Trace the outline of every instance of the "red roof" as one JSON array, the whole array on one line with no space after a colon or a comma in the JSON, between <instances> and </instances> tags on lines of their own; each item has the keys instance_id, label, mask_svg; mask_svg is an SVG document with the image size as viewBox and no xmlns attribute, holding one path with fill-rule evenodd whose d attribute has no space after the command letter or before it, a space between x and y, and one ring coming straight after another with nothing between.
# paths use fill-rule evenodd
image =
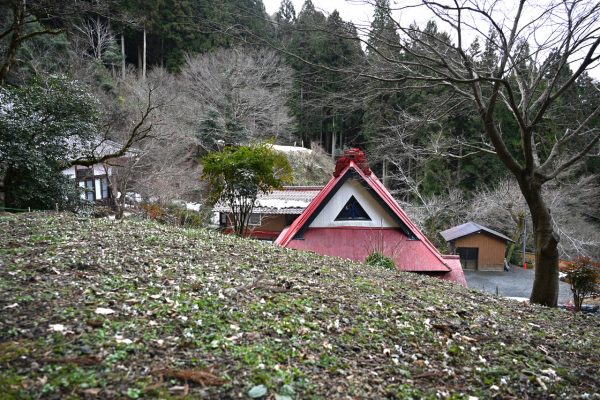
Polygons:
<instances>
[{"instance_id":1,"label":"red roof","mask_svg":"<svg viewBox=\"0 0 600 400\"><path fill-rule=\"evenodd\" d=\"M311 202L301 215L286 229L279 236L274 243L287 247L297 234L307 227L311 220L311 216L320 209L321 204L327 199L332 192L346 175L355 172L371 188L374 195L379 197L382 201L404 226L408 231L405 236L411 236L410 245L410 258L416 260L427 260L427 265L414 265L405 270L420 271L430 271L449 272L453 269L432 244L420 231L396 202L388 191L374 174L367 175L361 167L351 160L346 160L347 164L338 176L334 176L321 191Z\"/></svg>"}]
</instances>

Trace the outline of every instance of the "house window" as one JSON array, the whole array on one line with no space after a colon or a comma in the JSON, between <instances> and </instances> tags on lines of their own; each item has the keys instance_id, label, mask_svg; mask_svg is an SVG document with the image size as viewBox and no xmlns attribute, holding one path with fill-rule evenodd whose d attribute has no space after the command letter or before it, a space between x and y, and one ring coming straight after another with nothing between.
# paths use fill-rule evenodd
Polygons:
<instances>
[{"instance_id":1,"label":"house window","mask_svg":"<svg viewBox=\"0 0 600 400\"><path fill-rule=\"evenodd\" d=\"M256 226L261 225L261 214L257 213L251 213L248 219L248 225Z\"/></svg>"},{"instance_id":2,"label":"house window","mask_svg":"<svg viewBox=\"0 0 600 400\"><path fill-rule=\"evenodd\" d=\"M104 199L110 198L109 197L109 190L108 179L105 177L100 179L101 194L101 198Z\"/></svg>"},{"instance_id":3,"label":"house window","mask_svg":"<svg viewBox=\"0 0 600 400\"><path fill-rule=\"evenodd\" d=\"M94 179L88 179L84 181L85 197L87 201L93 202L95 199L95 188Z\"/></svg>"},{"instance_id":4,"label":"house window","mask_svg":"<svg viewBox=\"0 0 600 400\"><path fill-rule=\"evenodd\" d=\"M228 221L227 214L222 212L220 213L219 214L220 222L220 226L223 227L227 227Z\"/></svg>"},{"instance_id":5,"label":"house window","mask_svg":"<svg viewBox=\"0 0 600 400\"><path fill-rule=\"evenodd\" d=\"M351 197L335 219L335 221L339 221L360 220L370 221L371 219L369 216L355 198L356 197L352 196Z\"/></svg>"}]
</instances>

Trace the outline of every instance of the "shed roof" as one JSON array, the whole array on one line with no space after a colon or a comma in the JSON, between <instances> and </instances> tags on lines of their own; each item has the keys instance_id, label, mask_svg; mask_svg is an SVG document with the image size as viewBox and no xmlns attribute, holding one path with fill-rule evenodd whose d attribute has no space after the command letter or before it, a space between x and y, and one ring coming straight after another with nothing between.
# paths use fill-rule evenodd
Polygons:
<instances>
[{"instance_id":1,"label":"shed roof","mask_svg":"<svg viewBox=\"0 0 600 400\"><path fill-rule=\"evenodd\" d=\"M447 242L466 236L476 233L484 232L489 234L500 239L512 242L515 242L503 234L479 224L469 221L469 222L456 226L444 231L440 232L442 236Z\"/></svg>"},{"instance_id":2,"label":"shed roof","mask_svg":"<svg viewBox=\"0 0 600 400\"><path fill-rule=\"evenodd\" d=\"M253 213L268 214L301 214L308 205L322 189L322 186L285 186L280 190L275 190L270 193L264 194L260 194L257 198ZM219 202L213 209L217 212L230 212L229 206Z\"/></svg>"}]
</instances>

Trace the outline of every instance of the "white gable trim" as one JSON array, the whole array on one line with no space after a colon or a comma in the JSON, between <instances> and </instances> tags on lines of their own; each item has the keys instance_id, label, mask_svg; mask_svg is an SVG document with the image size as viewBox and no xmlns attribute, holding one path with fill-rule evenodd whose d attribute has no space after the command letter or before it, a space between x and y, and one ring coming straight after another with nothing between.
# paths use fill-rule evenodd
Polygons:
<instances>
[{"instance_id":1,"label":"white gable trim","mask_svg":"<svg viewBox=\"0 0 600 400\"><path fill-rule=\"evenodd\" d=\"M349 226L381 228L396 228L400 226L395 219L391 216L367 190L361 183L354 179L348 179L333 196L330 200L313 220L309 227L319 228ZM349 221L335 221L335 219L351 197L353 195L371 219L370 221L361 220Z\"/></svg>"}]
</instances>

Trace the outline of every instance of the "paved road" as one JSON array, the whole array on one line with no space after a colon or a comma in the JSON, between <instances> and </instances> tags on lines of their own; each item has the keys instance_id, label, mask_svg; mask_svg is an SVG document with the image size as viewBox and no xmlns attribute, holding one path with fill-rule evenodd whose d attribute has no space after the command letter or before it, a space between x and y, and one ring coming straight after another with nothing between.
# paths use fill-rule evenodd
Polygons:
<instances>
[{"instance_id":1,"label":"paved road","mask_svg":"<svg viewBox=\"0 0 600 400\"><path fill-rule=\"evenodd\" d=\"M534 270L525 270L514 266L511 271L503 272L464 271L469 288L496 294L496 287L498 287L498 292L500 296L509 297L522 297L529 298L531 292L534 275ZM559 281L559 303L567 303L573 298L568 284Z\"/></svg>"}]
</instances>

